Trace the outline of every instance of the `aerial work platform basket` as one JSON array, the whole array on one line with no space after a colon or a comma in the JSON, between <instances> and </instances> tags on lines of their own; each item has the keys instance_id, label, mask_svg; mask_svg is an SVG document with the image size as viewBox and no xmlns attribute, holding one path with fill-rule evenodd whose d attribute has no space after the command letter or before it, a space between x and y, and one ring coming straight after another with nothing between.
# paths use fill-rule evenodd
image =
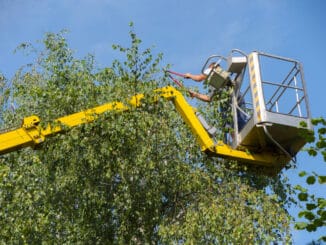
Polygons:
<instances>
[{"instance_id":1,"label":"aerial work platform basket","mask_svg":"<svg viewBox=\"0 0 326 245\"><path fill-rule=\"evenodd\" d=\"M207 83L218 89L223 87L230 80L233 85L232 106L234 126L234 136L231 144L234 149L245 149L255 152L272 152L285 155L292 160L307 141L302 134L303 131L312 129L311 118L302 64L295 60L256 51L247 55L239 50L232 50L230 54L227 58L218 55L214 55L208 58L202 70L209 64L211 59L217 59L216 63L218 68L223 67L224 62L224 73L217 69L213 69L207 78ZM243 128L238 129L238 121L239 111L246 116L246 123ZM244 106L239 106L239 101L245 101ZM228 74L228 78L226 79L224 74Z\"/></svg>"}]
</instances>

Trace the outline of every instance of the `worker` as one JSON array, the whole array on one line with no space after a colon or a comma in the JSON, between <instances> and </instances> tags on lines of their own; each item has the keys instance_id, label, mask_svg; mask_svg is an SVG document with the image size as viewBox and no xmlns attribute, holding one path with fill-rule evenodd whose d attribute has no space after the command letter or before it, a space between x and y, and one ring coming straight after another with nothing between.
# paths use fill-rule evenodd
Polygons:
<instances>
[{"instance_id":1,"label":"worker","mask_svg":"<svg viewBox=\"0 0 326 245\"><path fill-rule=\"evenodd\" d=\"M220 65L215 63L211 63L208 68L204 70L204 73L198 74L185 73L184 76L187 79L191 79L197 82L201 82L205 80L206 80L212 69L217 67ZM208 94L203 94L190 90L189 92L191 97L194 97L205 102L211 102L213 98L217 93L217 88L216 90L213 86L209 85L208 90ZM238 128L239 132L245 125L247 120L247 115L241 110L237 109ZM242 109L245 105L244 99L242 97L240 93L239 92L238 99L238 106ZM221 112L224 114L228 110L225 108L221 108ZM223 118L226 118L226 116L227 115L223 115Z\"/></svg>"},{"instance_id":2,"label":"worker","mask_svg":"<svg viewBox=\"0 0 326 245\"><path fill-rule=\"evenodd\" d=\"M204 73L198 74L185 73L184 76L187 79L191 79L197 82L200 82L205 81L211 71L214 67L215 65L218 66L219 66L219 64L211 63L208 68L204 70ZM207 95L195 92L190 90L189 92L191 96L191 97L195 97L205 102L211 102L211 101L214 96L216 92L216 89L212 86L209 85L209 91Z\"/></svg>"}]
</instances>

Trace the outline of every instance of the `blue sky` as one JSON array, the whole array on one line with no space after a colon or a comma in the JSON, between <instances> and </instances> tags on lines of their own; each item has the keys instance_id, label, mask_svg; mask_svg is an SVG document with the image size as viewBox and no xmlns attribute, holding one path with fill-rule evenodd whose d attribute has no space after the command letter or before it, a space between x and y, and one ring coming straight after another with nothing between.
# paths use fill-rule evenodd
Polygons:
<instances>
[{"instance_id":1,"label":"blue sky","mask_svg":"<svg viewBox=\"0 0 326 245\"><path fill-rule=\"evenodd\" d=\"M77 56L82 57L89 53L94 54L100 68L111 64L112 59L117 58L117 53L111 49L112 44L129 45L129 23L134 21L136 34L143 40L144 47L155 46L155 51L164 53L164 63L173 64L173 69L182 72L199 72L207 57L212 54L219 54L226 55L234 48L238 48L248 53L257 50L298 60L303 63L312 113L313 117L326 116L325 110L326 100L325 92L326 86L324 65L326 53L326 31L325 27L326 19L324 12L326 8L326 2L322 0L205 0L200 1L192 0L185 1L175 0L0 0L0 71L9 79L19 67L27 62L27 58L19 54L13 54L13 50L22 42L30 42L35 43L43 37L46 32L57 32L63 29L69 30L67 37L71 47L76 51ZM298 163L300 169L321 171L325 174L326 169L321 159L310 159L303 154L299 154ZM324 229L317 234L302 232L294 232L294 244L304 244L319 237L322 232L326 233ZM296 176L298 171L288 171L292 184L300 181ZM317 191L325 197L325 188Z\"/></svg>"}]
</instances>

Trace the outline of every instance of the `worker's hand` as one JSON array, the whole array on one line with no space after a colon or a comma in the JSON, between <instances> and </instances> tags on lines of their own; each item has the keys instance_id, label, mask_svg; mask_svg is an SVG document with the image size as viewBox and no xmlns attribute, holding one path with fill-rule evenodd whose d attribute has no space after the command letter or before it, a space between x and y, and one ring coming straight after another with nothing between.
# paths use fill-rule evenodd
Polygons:
<instances>
[{"instance_id":1,"label":"worker's hand","mask_svg":"<svg viewBox=\"0 0 326 245\"><path fill-rule=\"evenodd\" d=\"M190 73L185 73L184 76L184 78L189 79L191 78L192 74Z\"/></svg>"},{"instance_id":2,"label":"worker's hand","mask_svg":"<svg viewBox=\"0 0 326 245\"><path fill-rule=\"evenodd\" d=\"M196 92L189 90L190 97L192 98L196 97Z\"/></svg>"}]
</instances>

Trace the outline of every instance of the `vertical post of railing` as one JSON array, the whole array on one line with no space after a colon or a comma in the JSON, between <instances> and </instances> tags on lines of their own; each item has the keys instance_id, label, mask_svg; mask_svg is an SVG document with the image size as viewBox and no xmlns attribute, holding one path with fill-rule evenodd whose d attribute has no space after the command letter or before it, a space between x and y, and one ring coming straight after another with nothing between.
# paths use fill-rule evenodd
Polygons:
<instances>
[{"instance_id":1,"label":"vertical post of railing","mask_svg":"<svg viewBox=\"0 0 326 245\"><path fill-rule=\"evenodd\" d=\"M298 63L298 64L300 71L301 79L303 90L305 103L306 115L307 118L311 118L311 112L309 106L309 100L307 92L306 84L305 80L304 75L303 67L301 63Z\"/></svg>"},{"instance_id":2,"label":"vertical post of railing","mask_svg":"<svg viewBox=\"0 0 326 245\"><path fill-rule=\"evenodd\" d=\"M295 90L296 96L296 101L298 112L300 117L302 117L302 114L300 104L299 96L297 86L297 80L295 75L294 78L294 84L296 88Z\"/></svg>"}]
</instances>

